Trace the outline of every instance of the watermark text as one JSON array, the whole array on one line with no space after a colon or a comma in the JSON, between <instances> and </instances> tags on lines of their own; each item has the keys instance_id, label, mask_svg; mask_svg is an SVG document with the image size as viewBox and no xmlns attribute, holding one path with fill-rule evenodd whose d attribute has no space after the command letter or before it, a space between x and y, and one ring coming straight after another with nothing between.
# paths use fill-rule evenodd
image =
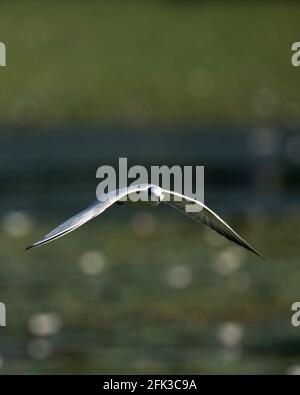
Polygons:
<instances>
[{"instance_id":1,"label":"watermark text","mask_svg":"<svg viewBox=\"0 0 300 395\"><path fill-rule=\"evenodd\" d=\"M294 42L292 45L291 50L294 52L291 58L291 62L294 67L299 67L300 65L300 42Z\"/></svg>"},{"instance_id":2,"label":"watermark text","mask_svg":"<svg viewBox=\"0 0 300 395\"><path fill-rule=\"evenodd\" d=\"M6 65L6 47L4 43L2 42L0 42L0 65L1 67L5 67Z\"/></svg>"}]
</instances>

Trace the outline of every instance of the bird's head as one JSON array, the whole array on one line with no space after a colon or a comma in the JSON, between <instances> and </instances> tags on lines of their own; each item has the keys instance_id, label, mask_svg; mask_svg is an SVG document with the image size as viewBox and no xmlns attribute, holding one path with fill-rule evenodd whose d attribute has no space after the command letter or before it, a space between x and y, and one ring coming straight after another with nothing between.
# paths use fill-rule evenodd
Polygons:
<instances>
[{"instance_id":1,"label":"bird's head","mask_svg":"<svg viewBox=\"0 0 300 395\"><path fill-rule=\"evenodd\" d=\"M151 185L148 190L148 197L151 202L159 204L162 198L163 191L159 186L155 185Z\"/></svg>"}]
</instances>

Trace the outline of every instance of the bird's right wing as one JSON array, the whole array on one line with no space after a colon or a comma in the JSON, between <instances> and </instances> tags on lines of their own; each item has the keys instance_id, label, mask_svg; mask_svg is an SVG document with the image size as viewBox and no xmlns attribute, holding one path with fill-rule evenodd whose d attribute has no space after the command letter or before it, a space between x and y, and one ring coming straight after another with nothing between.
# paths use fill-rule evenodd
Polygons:
<instances>
[{"instance_id":1,"label":"bird's right wing","mask_svg":"<svg viewBox=\"0 0 300 395\"><path fill-rule=\"evenodd\" d=\"M139 185L133 185L127 188L124 188L108 193L102 201L97 200L92 203L89 207L73 216L46 235L45 234L44 238L26 248L27 249L43 245L61 237L69 233L78 228L90 220L97 216L103 212L112 205L127 195L138 192L146 191L150 186L149 184L143 184Z\"/></svg>"},{"instance_id":2,"label":"bird's right wing","mask_svg":"<svg viewBox=\"0 0 300 395\"><path fill-rule=\"evenodd\" d=\"M264 259L253 247L240 236L220 217L204 204L196 200L191 198L172 191L164 191L163 198L163 202L167 203L180 211L192 219L198 222L202 223L206 225L227 239L243 247ZM200 209L191 211L187 210L188 205L197 207Z\"/></svg>"}]
</instances>

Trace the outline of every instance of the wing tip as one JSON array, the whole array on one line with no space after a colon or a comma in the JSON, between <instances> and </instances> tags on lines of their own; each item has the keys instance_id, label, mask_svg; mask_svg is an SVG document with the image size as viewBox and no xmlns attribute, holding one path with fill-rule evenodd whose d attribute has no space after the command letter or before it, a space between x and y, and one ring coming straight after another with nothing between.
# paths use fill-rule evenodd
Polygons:
<instances>
[{"instance_id":1,"label":"wing tip","mask_svg":"<svg viewBox=\"0 0 300 395\"><path fill-rule=\"evenodd\" d=\"M29 250L33 248L34 246L35 248L35 244L31 244L33 245L30 245L26 247L25 246L25 250Z\"/></svg>"},{"instance_id":2,"label":"wing tip","mask_svg":"<svg viewBox=\"0 0 300 395\"><path fill-rule=\"evenodd\" d=\"M266 258L256 251L254 248L250 247L250 249L248 246L248 250L249 250L255 254L257 256L263 261L266 261Z\"/></svg>"},{"instance_id":3,"label":"wing tip","mask_svg":"<svg viewBox=\"0 0 300 395\"><path fill-rule=\"evenodd\" d=\"M42 240L37 242L36 242L26 247L25 246L25 250L29 250L33 248L37 247L43 244L44 244L44 240Z\"/></svg>"}]
</instances>

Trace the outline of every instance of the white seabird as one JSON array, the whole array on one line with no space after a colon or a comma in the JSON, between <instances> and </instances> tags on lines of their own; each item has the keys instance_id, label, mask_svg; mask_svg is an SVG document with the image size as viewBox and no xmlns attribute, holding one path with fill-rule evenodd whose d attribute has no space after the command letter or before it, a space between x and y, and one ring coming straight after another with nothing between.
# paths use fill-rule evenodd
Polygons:
<instances>
[{"instance_id":1,"label":"white seabird","mask_svg":"<svg viewBox=\"0 0 300 395\"><path fill-rule=\"evenodd\" d=\"M206 225L227 239L243 247L261 257L259 253L247 242L240 236L221 218L203 203L189 197L176 192L163 189L156 185L150 184L142 184L140 185L135 185L110 192L94 202L83 211L75 215L44 236L45 237L26 248L27 249L43 245L61 237L76 229L103 212L115 203L119 204L123 204L125 199L128 197L130 201L129 203L134 205L155 206L162 202L166 203L172 206L196 221ZM187 210L187 205L194 205L198 210L191 211Z\"/></svg>"}]
</instances>

